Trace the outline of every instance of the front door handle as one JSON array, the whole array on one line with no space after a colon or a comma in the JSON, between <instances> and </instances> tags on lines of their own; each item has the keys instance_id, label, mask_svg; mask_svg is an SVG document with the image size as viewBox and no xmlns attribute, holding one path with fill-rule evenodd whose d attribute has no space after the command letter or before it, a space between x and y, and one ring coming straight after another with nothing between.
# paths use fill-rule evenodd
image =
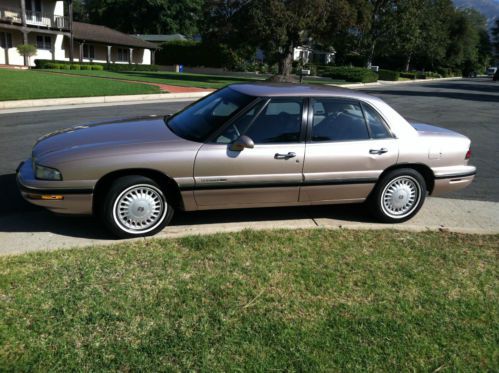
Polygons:
<instances>
[{"instance_id":1,"label":"front door handle","mask_svg":"<svg viewBox=\"0 0 499 373\"><path fill-rule=\"evenodd\" d=\"M277 159L287 159L291 158L296 157L296 153L294 152L288 152L287 154L277 153L275 154L274 158Z\"/></svg>"},{"instance_id":2,"label":"front door handle","mask_svg":"<svg viewBox=\"0 0 499 373\"><path fill-rule=\"evenodd\" d=\"M380 155L388 152L389 151L385 148L380 148L382 149L371 149L369 150L369 154L375 154Z\"/></svg>"}]
</instances>

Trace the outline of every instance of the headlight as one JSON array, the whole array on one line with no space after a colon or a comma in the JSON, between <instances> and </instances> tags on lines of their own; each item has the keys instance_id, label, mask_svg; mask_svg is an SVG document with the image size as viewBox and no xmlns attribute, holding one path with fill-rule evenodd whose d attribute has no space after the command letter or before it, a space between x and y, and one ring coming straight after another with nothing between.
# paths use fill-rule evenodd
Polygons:
<instances>
[{"instance_id":1,"label":"headlight","mask_svg":"<svg viewBox=\"0 0 499 373\"><path fill-rule=\"evenodd\" d=\"M58 170L51 168L39 165L35 163L35 175L36 179L43 180L62 180L62 176L60 172Z\"/></svg>"}]
</instances>

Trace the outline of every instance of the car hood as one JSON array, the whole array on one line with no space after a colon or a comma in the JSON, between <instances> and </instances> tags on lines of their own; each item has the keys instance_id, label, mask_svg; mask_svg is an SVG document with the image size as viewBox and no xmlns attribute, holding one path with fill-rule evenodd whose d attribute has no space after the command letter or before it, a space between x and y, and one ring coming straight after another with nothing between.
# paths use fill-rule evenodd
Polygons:
<instances>
[{"instance_id":1,"label":"car hood","mask_svg":"<svg viewBox=\"0 0 499 373\"><path fill-rule=\"evenodd\" d=\"M129 119L125 119L81 125L53 132L39 138L33 149L32 156L38 159L50 154L57 152L72 150L78 151L87 148L98 148L107 147L111 148L134 144L142 144L164 142L173 142L184 141L171 131L165 123L164 117L153 116Z\"/></svg>"}]
</instances>

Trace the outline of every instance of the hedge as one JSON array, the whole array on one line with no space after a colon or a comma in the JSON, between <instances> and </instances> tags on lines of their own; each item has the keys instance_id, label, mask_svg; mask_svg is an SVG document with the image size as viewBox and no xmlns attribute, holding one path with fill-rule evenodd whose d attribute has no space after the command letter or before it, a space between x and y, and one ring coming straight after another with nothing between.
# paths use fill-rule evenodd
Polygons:
<instances>
[{"instance_id":1,"label":"hedge","mask_svg":"<svg viewBox=\"0 0 499 373\"><path fill-rule=\"evenodd\" d=\"M399 80L400 75L401 74L397 71L381 69L378 72L378 78L379 80L388 81L395 81Z\"/></svg>"},{"instance_id":2,"label":"hedge","mask_svg":"<svg viewBox=\"0 0 499 373\"><path fill-rule=\"evenodd\" d=\"M336 67L326 66L321 69L323 71L320 76L328 77L333 79L337 79L344 80L348 82L360 82L364 83L375 82L378 80L378 75L371 70L366 68L350 67Z\"/></svg>"},{"instance_id":3,"label":"hedge","mask_svg":"<svg viewBox=\"0 0 499 373\"><path fill-rule=\"evenodd\" d=\"M89 70L98 70L121 71L158 71L158 67L155 65L124 64L91 63L85 62L80 62L77 64L67 61L53 60L35 59L35 64L37 69L70 69L72 65L74 66L79 65L80 69ZM94 69L97 65L101 68ZM89 68L83 68L83 66L89 66ZM60 67L54 67L58 65Z\"/></svg>"},{"instance_id":4,"label":"hedge","mask_svg":"<svg viewBox=\"0 0 499 373\"><path fill-rule=\"evenodd\" d=\"M187 41L176 41L164 43L161 45L161 49L156 52L156 62L161 65L173 65L180 64L193 67L199 66L210 67L223 67L229 58L225 50L220 46L211 46L204 43L189 40Z\"/></svg>"}]
</instances>

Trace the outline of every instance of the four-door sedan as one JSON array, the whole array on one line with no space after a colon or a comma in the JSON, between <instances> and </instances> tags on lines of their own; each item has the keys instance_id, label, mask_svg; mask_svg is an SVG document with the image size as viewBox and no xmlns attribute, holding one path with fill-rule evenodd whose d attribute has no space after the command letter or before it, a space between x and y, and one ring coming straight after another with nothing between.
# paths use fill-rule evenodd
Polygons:
<instances>
[{"instance_id":1,"label":"four-door sedan","mask_svg":"<svg viewBox=\"0 0 499 373\"><path fill-rule=\"evenodd\" d=\"M217 91L192 104L173 116L145 118L80 126L55 132L40 138L34 146L31 158L21 164L18 170L18 183L23 197L32 203L62 214L93 214L101 216L112 232L121 238L155 234L170 222L174 209L196 210L348 203L365 203L380 221L393 223L402 222L414 216L422 206L427 193L434 195L464 188L472 182L476 169L468 163L470 156L470 139L456 132L425 124L409 123L381 99L356 91L317 85L254 84L234 84Z\"/></svg>"}]
</instances>

